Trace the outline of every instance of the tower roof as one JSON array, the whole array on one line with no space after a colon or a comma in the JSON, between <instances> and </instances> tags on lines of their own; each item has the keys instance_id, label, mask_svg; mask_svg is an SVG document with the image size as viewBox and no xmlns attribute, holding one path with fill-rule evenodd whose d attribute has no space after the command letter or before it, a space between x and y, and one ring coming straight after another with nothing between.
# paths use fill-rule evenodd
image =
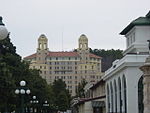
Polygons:
<instances>
[{"instance_id":1,"label":"tower roof","mask_svg":"<svg viewBox=\"0 0 150 113\"><path fill-rule=\"evenodd\" d=\"M38 39L38 41L41 40L47 40L47 37L43 34L42 33Z\"/></svg>"},{"instance_id":2,"label":"tower roof","mask_svg":"<svg viewBox=\"0 0 150 113\"><path fill-rule=\"evenodd\" d=\"M134 26L150 26L150 10L147 15L144 17L140 17L132 21L120 34L123 35L127 34Z\"/></svg>"},{"instance_id":3,"label":"tower roof","mask_svg":"<svg viewBox=\"0 0 150 113\"><path fill-rule=\"evenodd\" d=\"M80 40L88 40L88 39L85 34L82 34L79 39Z\"/></svg>"}]
</instances>

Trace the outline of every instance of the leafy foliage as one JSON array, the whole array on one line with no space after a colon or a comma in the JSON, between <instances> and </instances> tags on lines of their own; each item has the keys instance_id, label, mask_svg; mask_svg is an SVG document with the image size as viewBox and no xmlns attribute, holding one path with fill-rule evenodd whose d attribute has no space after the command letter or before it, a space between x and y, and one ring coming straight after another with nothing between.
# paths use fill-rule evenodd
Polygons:
<instances>
[{"instance_id":1,"label":"leafy foliage","mask_svg":"<svg viewBox=\"0 0 150 113\"><path fill-rule=\"evenodd\" d=\"M112 62L116 60L117 59L121 59L123 56L122 52L124 52L122 50L118 49L116 50L112 49L108 50L102 49L91 49L90 47L90 53L92 53L98 56L102 57L102 72L104 72L109 68L112 66ZM75 52L77 52L77 49L72 50Z\"/></svg>"},{"instance_id":2,"label":"leafy foliage","mask_svg":"<svg viewBox=\"0 0 150 113\"><path fill-rule=\"evenodd\" d=\"M81 83L79 83L77 88L76 91L76 97L84 98L85 96L84 92L84 88L87 83L88 82L84 79L82 79Z\"/></svg>"},{"instance_id":3,"label":"leafy foliage","mask_svg":"<svg viewBox=\"0 0 150 113\"><path fill-rule=\"evenodd\" d=\"M55 106L57 106L60 111L64 111L68 109L70 106L71 95L70 95L68 90L66 89L66 85L64 81L61 80L63 79L57 79L59 80L55 80L52 86L53 91L54 95L55 99L54 97L54 102Z\"/></svg>"},{"instance_id":4,"label":"leafy foliage","mask_svg":"<svg viewBox=\"0 0 150 113\"><path fill-rule=\"evenodd\" d=\"M39 76L39 72L40 71L36 70L29 69L29 64L26 62L21 60L21 57L16 53L16 49L10 41L9 35L5 40L0 41L0 93L0 112L9 111L13 111L17 107L20 105L20 100L19 96L14 94L15 89L19 88L19 83L22 79L23 80L27 81L27 87L31 90L31 94L29 98L29 96L25 96L25 102L28 103L32 96L35 95L37 96L39 101L42 103L42 101L46 100L46 98L49 101L53 100L50 98L52 95L52 90L50 85L47 85L46 81Z\"/></svg>"},{"instance_id":5,"label":"leafy foliage","mask_svg":"<svg viewBox=\"0 0 150 113\"><path fill-rule=\"evenodd\" d=\"M117 59L121 59L123 56L122 51L123 53L123 51L119 49L115 50L113 49L109 50L101 49L93 49L95 50L90 49L90 52L94 54L102 57L102 72L104 72L109 68L112 66L112 62L116 60Z\"/></svg>"}]
</instances>

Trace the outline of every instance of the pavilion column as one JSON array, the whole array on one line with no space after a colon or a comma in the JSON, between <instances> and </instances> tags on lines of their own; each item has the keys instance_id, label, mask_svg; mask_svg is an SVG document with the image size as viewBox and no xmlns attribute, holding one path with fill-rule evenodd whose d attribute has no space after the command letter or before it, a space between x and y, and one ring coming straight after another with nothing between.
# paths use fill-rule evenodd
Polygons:
<instances>
[{"instance_id":1,"label":"pavilion column","mask_svg":"<svg viewBox=\"0 0 150 113\"><path fill-rule=\"evenodd\" d=\"M144 113L150 113L150 56L148 57L147 57L145 62L143 66L140 67L140 68L143 72L143 89L144 89L143 91L144 95L143 93L144 97L144 101L143 99L144 107Z\"/></svg>"}]
</instances>

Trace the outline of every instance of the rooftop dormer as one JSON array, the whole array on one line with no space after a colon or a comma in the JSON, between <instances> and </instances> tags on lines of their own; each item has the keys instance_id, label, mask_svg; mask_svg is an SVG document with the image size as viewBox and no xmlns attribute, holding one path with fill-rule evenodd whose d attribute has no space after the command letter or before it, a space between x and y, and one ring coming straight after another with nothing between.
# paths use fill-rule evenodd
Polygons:
<instances>
[{"instance_id":1,"label":"rooftop dormer","mask_svg":"<svg viewBox=\"0 0 150 113\"><path fill-rule=\"evenodd\" d=\"M125 36L126 38L126 50L124 51L124 55L131 53L140 53L144 54L148 53L148 45L147 40L150 40L150 12L144 17L140 17L132 21L120 34Z\"/></svg>"}]
</instances>

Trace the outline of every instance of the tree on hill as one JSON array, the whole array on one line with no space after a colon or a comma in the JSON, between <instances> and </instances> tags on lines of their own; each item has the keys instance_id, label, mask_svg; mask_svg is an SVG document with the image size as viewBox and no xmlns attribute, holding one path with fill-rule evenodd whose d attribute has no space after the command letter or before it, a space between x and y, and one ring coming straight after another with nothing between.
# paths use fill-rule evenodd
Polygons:
<instances>
[{"instance_id":1,"label":"tree on hill","mask_svg":"<svg viewBox=\"0 0 150 113\"><path fill-rule=\"evenodd\" d=\"M102 57L102 72L104 72L109 68L112 66L112 62L116 60L117 59L121 59L123 56L122 52L124 52L122 50L118 49L116 50L112 49L108 50L102 49L93 49L95 50L90 49L90 52L94 54Z\"/></svg>"},{"instance_id":2,"label":"tree on hill","mask_svg":"<svg viewBox=\"0 0 150 113\"><path fill-rule=\"evenodd\" d=\"M109 68L112 66L112 62L116 60L117 59L121 59L123 56L122 52L124 52L122 50L118 49L116 50L112 49L108 50L102 49L91 49L90 47L90 53L92 53L98 56L102 57L102 72L104 72ZM77 49L72 50L75 52L77 52Z\"/></svg>"}]
</instances>

